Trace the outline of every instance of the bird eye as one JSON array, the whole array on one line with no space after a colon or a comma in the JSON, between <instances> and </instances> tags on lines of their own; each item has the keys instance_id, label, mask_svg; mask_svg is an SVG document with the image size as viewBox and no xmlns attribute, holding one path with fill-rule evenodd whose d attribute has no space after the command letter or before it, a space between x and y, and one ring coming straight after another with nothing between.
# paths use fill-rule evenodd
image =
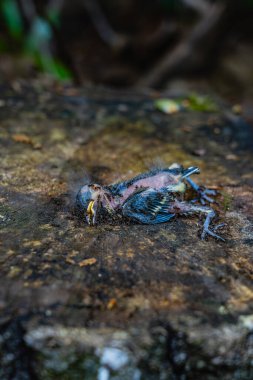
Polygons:
<instances>
[{"instance_id":1,"label":"bird eye","mask_svg":"<svg viewBox=\"0 0 253 380\"><path fill-rule=\"evenodd\" d=\"M101 187L97 185L92 185L92 189L96 191L97 190L101 189Z\"/></svg>"}]
</instances>

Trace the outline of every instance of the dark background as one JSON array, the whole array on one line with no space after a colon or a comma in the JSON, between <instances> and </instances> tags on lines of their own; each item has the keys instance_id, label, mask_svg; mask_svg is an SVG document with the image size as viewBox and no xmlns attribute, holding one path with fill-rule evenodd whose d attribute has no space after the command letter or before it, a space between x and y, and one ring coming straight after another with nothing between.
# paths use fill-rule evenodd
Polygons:
<instances>
[{"instance_id":1,"label":"dark background","mask_svg":"<svg viewBox=\"0 0 253 380\"><path fill-rule=\"evenodd\" d=\"M252 68L253 56L252 46L253 26L253 0L247 0L116 0L42 0L0 0L0 74L3 79L11 81L18 77L31 78L43 74L50 74L58 80L70 80L78 85L99 84L120 87L132 86L160 88L174 85L179 87L185 82L202 87L207 83L217 92L234 102L239 101L247 105L252 97L253 72Z\"/></svg>"}]
</instances>

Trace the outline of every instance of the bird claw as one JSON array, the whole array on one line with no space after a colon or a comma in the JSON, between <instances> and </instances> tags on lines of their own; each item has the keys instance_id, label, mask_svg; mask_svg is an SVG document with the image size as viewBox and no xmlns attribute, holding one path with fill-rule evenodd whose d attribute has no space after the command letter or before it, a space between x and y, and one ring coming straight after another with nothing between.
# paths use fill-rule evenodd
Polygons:
<instances>
[{"instance_id":1,"label":"bird claw","mask_svg":"<svg viewBox=\"0 0 253 380\"><path fill-rule=\"evenodd\" d=\"M204 240L206 235L209 235L217 239L225 242L225 239L215 233L215 231L219 228L223 227L225 224L226 223L222 223L218 225L213 228L213 231L212 231L207 227L206 229L205 226L201 235L201 239Z\"/></svg>"},{"instance_id":2,"label":"bird claw","mask_svg":"<svg viewBox=\"0 0 253 380\"><path fill-rule=\"evenodd\" d=\"M222 224L219 224L213 228L213 231L216 232L216 230L225 226L227 224L223 223L220 223Z\"/></svg>"},{"instance_id":3,"label":"bird claw","mask_svg":"<svg viewBox=\"0 0 253 380\"><path fill-rule=\"evenodd\" d=\"M214 203L215 203L215 200L212 198L208 196L210 195L215 196L217 195L217 191L201 187L198 189L198 193L201 204L204 205L207 203L205 202Z\"/></svg>"},{"instance_id":4,"label":"bird claw","mask_svg":"<svg viewBox=\"0 0 253 380\"><path fill-rule=\"evenodd\" d=\"M204 192L208 194L209 195L217 196L215 195L217 195L217 191L213 189L204 188Z\"/></svg>"}]
</instances>

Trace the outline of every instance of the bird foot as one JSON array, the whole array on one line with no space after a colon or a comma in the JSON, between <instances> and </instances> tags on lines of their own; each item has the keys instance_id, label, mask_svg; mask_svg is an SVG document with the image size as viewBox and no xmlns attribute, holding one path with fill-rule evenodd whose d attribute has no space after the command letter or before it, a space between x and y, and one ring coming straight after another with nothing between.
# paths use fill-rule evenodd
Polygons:
<instances>
[{"instance_id":1,"label":"bird foot","mask_svg":"<svg viewBox=\"0 0 253 380\"><path fill-rule=\"evenodd\" d=\"M203 187L199 187L198 192L199 199L202 205L205 205L207 201L208 202L211 203L215 203L215 200L209 195L214 196L218 195L216 190L208 189Z\"/></svg>"},{"instance_id":2,"label":"bird foot","mask_svg":"<svg viewBox=\"0 0 253 380\"><path fill-rule=\"evenodd\" d=\"M225 223L222 223L218 225L213 228L213 231L208 228L210 227L205 227L204 226L203 231L201 235L201 239L204 240L207 234L208 235L209 235L219 240L224 241L225 241L225 239L215 233L217 229L221 228L221 227L225 226Z\"/></svg>"}]
</instances>

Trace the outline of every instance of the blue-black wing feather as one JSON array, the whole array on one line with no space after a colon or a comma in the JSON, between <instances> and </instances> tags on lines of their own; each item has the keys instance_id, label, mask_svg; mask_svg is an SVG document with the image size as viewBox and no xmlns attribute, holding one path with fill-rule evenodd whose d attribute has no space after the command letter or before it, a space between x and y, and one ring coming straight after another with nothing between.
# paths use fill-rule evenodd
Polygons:
<instances>
[{"instance_id":1,"label":"blue-black wing feather","mask_svg":"<svg viewBox=\"0 0 253 380\"><path fill-rule=\"evenodd\" d=\"M123 205L122 210L123 215L130 218L138 221L145 224L154 224L163 223L168 221L175 215L168 212L169 204L171 197L166 190L157 190L149 188L150 189L144 189L141 193L140 191L133 194L127 199Z\"/></svg>"}]
</instances>

